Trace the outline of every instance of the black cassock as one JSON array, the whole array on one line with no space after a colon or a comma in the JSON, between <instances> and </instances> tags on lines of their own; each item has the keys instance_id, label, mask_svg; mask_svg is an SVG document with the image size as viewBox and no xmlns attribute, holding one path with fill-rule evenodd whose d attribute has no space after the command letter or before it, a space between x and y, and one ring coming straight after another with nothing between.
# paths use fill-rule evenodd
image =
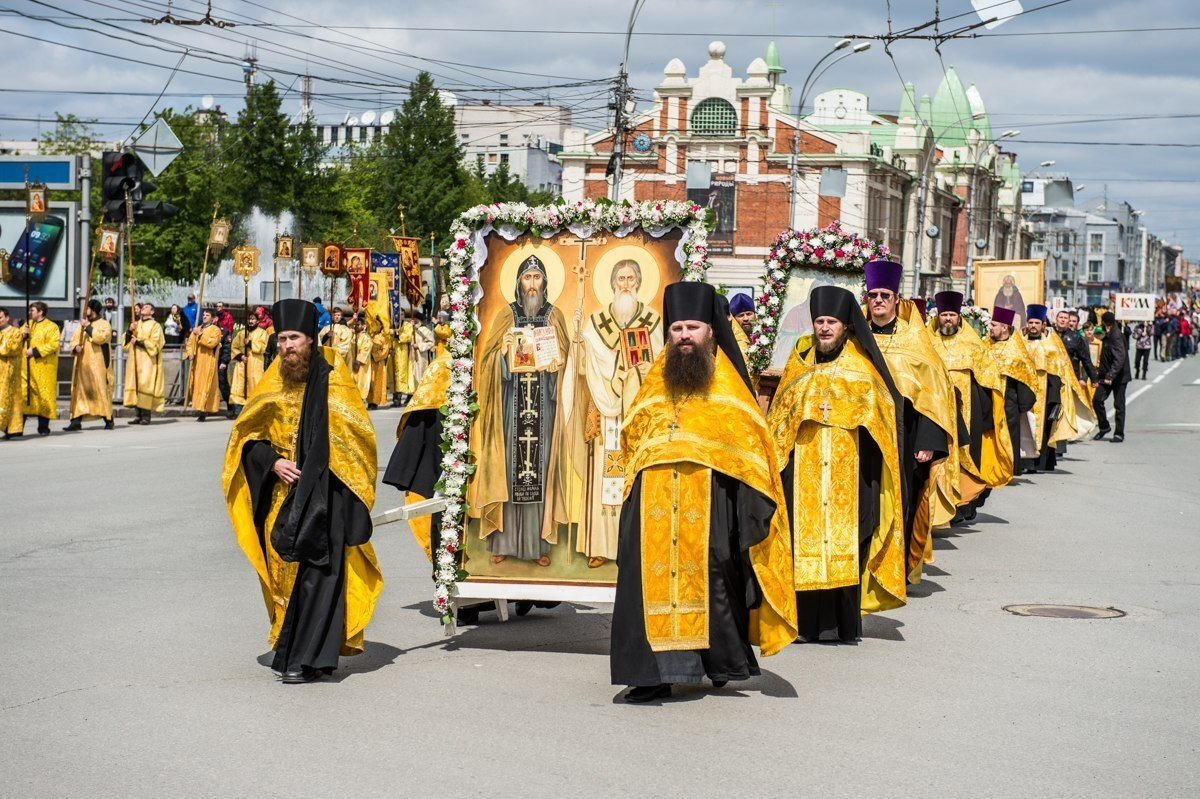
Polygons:
<instances>
[{"instance_id":1,"label":"black cassock","mask_svg":"<svg viewBox=\"0 0 1200 799\"><path fill-rule=\"evenodd\" d=\"M337 667L345 630L345 547L362 545L369 541L372 529L369 509L329 469L328 400L328 377L332 369L317 350L312 361L299 426L296 461L302 476L291 487L270 533L272 545L283 560L299 564L275 651L272 668L283 673L308 668L331 672ZM249 442L242 451L242 462L250 492L256 527L261 541L277 477L271 469L281 457L267 440Z\"/></svg>"},{"instance_id":2,"label":"black cassock","mask_svg":"<svg viewBox=\"0 0 1200 799\"><path fill-rule=\"evenodd\" d=\"M714 681L745 680L760 673L749 639L749 611L759 606L762 597L750 559L749 549L767 538L776 506L772 500L728 475L713 471L709 544L710 625L708 650L653 652L647 639L643 612L641 546L641 474L636 478L628 499L623 504L619 521L618 574L610 643L611 676L613 685L654 686L665 683L700 683L705 677Z\"/></svg>"},{"instance_id":3,"label":"black cassock","mask_svg":"<svg viewBox=\"0 0 1200 799\"><path fill-rule=\"evenodd\" d=\"M433 498L440 477L441 465L442 422L439 409L415 410L408 415L381 482L398 489L402 492L411 492L425 498ZM441 513L432 515L430 532L432 553L440 548L440 523Z\"/></svg>"},{"instance_id":4,"label":"black cassock","mask_svg":"<svg viewBox=\"0 0 1200 799\"><path fill-rule=\"evenodd\" d=\"M856 641L862 636L861 609L861 583L841 588L796 591L799 636L802 640L813 641L832 635L843 641ZM860 427L857 431L859 460L858 493L859 565L860 577L866 566L871 540L880 518L880 494L883 460L881 452L871 436ZM795 452L793 452L781 476L788 509L790 529L794 529ZM802 464L802 468L820 468L819 464Z\"/></svg>"},{"instance_id":5,"label":"black cassock","mask_svg":"<svg viewBox=\"0 0 1200 799\"><path fill-rule=\"evenodd\" d=\"M1021 451L1020 424L1020 416L1032 410L1036 402L1036 395L1030 387L1012 377L1005 377L1005 414L1013 451L1014 473L1018 475L1023 473Z\"/></svg>"}]
</instances>

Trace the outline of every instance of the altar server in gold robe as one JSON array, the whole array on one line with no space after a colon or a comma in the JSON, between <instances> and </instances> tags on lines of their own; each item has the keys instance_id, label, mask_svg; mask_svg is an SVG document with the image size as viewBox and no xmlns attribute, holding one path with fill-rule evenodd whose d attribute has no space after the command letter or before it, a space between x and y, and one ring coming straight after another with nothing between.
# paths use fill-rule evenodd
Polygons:
<instances>
[{"instance_id":1,"label":"altar server in gold robe","mask_svg":"<svg viewBox=\"0 0 1200 799\"><path fill-rule=\"evenodd\" d=\"M149 425L152 412L161 412L165 405L165 380L162 364L162 356L165 340L162 327L154 318L155 308L151 302L143 302L140 307L140 318L127 333L125 347L127 354L125 369L124 404L128 408L136 408L136 416L129 424Z\"/></svg>"},{"instance_id":2,"label":"altar server in gold robe","mask_svg":"<svg viewBox=\"0 0 1200 799\"><path fill-rule=\"evenodd\" d=\"M23 377L24 361L24 344L23 331L14 325L8 308L0 308L0 429L5 441L23 436L25 388Z\"/></svg>"},{"instance_id":3,"label":"altar server in gold robe","mask_svg":"<svg viewBox=\"0 0 1200 799\"><path fill-rule=\"evenodd\" d=\"M368 398L372 371L371 366L372 337L367 333L364 321L356 314L352 319L350 325L353 335L350 363L351 374L359 388L361 397L365 403Z\"/></svg>"},{"instance_id":4,"label":"altar server in gold robe","mask_svg":"<svg viewBox=\"0 0 1200 799\"><path fill-rule=\"evenodd\" d=\"M50 432L50 420L57 418L57 383L58 361L61 331L57 324L48 318L48 307L45 302L35 301L28 307L28 321L24 329L25 343L25 417L33 416L37 418L37 432L39 436L48 436Z\"/></svg>"},{"instance_id":5,"label":"altar server in gold robe","mask_svg":"<svg viewBox=\"0 0 1200 799\"><path fill-rule=\"evenodd\" d=\"M367 398L368 409L374 409L388 403L388 370L389 360L392 350L392 337L381 317L368 312L366 330L371 339L370 358L370 381Z\"/></svg>"},{"instance_id":6,"label":"altar server in gold robe","mask_svg":"<svg viewBox=\"0 0 1200 799\"><path fill-rule=\"evenodd\" d=\"M111 327L103 316L103 306L99 300L91 298L85 310L83 322L75 331L70 342L74 359L72 374L70 410L70 422L65 431L78 431L82 429L82 422L91 419L103 419L105 429L113 429L112 386L109 369L111 357Z\"/></svg>"},{"instance_id":7,"label":"altar server in gold robe","mask_svg":"<svg viewBox=\"0 0 1200 799\"><path fill-rule=\"evenodd\" d=\"M1004 381L992 359L987 356L980 336L969 324L965 324L961 314L963 294L947 290L934 295L938 314L928 322L935 348L953 383L965 434L959 438L960 472L960 500L955 522L972 521L991 490L1008 484L1013 474L1012 450L1004 413Z\"/></svg>"},{"instance_id":8,"label":"altar server in gold robe","mask_svg":"<svg viewBox=\"0 0 1200 799\"><path fill-rule=\"evenodd\" d=\"M220 400L218 377L219 358L222 341L222 332L219 326L214 323L212 312L206 309L202 314L201 324L191 331L187 344L185 358L192 361L191 378L192 405L198 412L198 422L204 422L209 414L218 413Z\"/></svg>"},{"instance_id":9,"label":"altar server in gold robe","mask_svg":"<svg viewBox=\"0 0 1200 799\"><path fill-rule=\"evenodd\" d=\"M419 379L416 368L417 363L416 352L416 327L413 321L405 316L401 318L400 323L393 332L394 341L392 351L393 407L402 407L414 392L416 383Z\"/></svg>"},{"instance_id":10,"label":"altar server in gold robe","mask_svg":"<svg viewBox=\"0 0 1200 799\"><path fill-rule=\"evenodd\" d=\"M904 481L905 517L905 537L909 578L914 583L919 581L923 563L932 558L932 529L950 525L956 513L959 487L959 460L957 448L957 407L950 378L935 352L921 316L913 303L900 300L899 291L904 266L892 261L872 261L864 266L870 327L883 354L893 381L903 397L900 442L901 476ZM903 318L900 312L902 302L909 318Z\"/></svg>"},{"instance_id":11,"label":"altar server in gold robe","mask_svg":"<svg viewBox=\"0 0 1200 799\"><path fill-rule=\"evenodd\" d=\"M1038 392L1041 405L1034 412L1042 427L1042 444L1036 461L1030 464L1038 471L1054 471L1058 455L1065 453L1066 442L1086 436L1094 424L1094 415L1062 339L1050 329L1046 306L1039 304L1029 304L1027 308L1028 318L1026 328L1020 333L1037 369L1039 379Z\"/></svg>"},{"instance_id":12,"label":"altar server in gold robe","mask_svg":"<svg viewBox=\"0 0 1200 799\"><path fill-rule=\"evenodd\" d=\"M316 346L317 312L315 305L295 298L276 302L271 311L278 333L279 354L232 428L222 476L225 499L236 538L259 578L269 620L268 642L275 652L272 666L285 684L312 682L332 672L339 664L339 656L361 653L364 632L384 583L369 538L377 468L374 431L349 370L333 350Z\"/></svg>"},{"instance_id":13,"label":"altar server in gold robe","mask_svg":"<svg viewBox=\"0 0 1200 799\"><path fill-rule=\"evenodd\" d=\"M319 341L321 345L331 347L337 352L347 366L351 367L354 332L346 322L342 308L334 307L331 312L331 322L319 331Z\"/></svg>"},{"instance_id":14,"label":"altar server in gold robe","mask_svg":"<svg viewBox=\"0 0 1200 799\"><path fill-rule=\"evenodd\" d=\"M673 683L700 683L707 678L715 687L760 674L750 643L757 643L764 657L776 653L796 637L791 548L782 488L768 429L751 391L748 373L730 326L727 309L711 285L685 281L665 288L663 321L668 342L647 374L624 422L621 450L626 464L625 501L621 511L618 550L619 567L611 634L610 661L613 684L631 686L626 702L650 702L670 696Z\"/></svg>"},{"instance_id":15,"label":"altar server in gold robe","mask_svg":"<svg viewBox=\"0 0 1200 799\"><path fill-rule=\"evenodd\" d=\"M854 296L843 288L822 285L811 292L808 304L815 323L813 337L802 337L788 360L766 420L771 431L791 521L799 640L809 642L830 638L852 643L862 636L861 614L898 608L906 603L906 562L898 432L904 399L893 383L882 354Z\"/></svg>"},{"instance_id":16,"label":"altar server in gold robe","mask_svg":"<svg viewBox=\"0 0 1200 799\"><path fill-rule=\"evenodd\" d=\"M1005 382L1005 403L1004 414L1011 444L1014 476L1023 473L1021 461L1024 437L1029 456L1034 456L1040 447L1040 434L1035 439L1035 432L1040 433L1036 424L1031 424L1028 415L1039 403L1037 389L1040 384L1036 367L1022 337L1014 336L1015 311L997 305L993 310L988 337L984 340L985 352L992 359Z\"/></svg>"}]
</instances>

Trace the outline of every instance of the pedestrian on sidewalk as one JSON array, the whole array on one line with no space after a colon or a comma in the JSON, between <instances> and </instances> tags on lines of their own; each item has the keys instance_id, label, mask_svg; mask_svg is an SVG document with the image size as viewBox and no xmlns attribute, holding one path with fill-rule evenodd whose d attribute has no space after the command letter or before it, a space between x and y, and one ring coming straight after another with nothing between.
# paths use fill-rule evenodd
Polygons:
<instances>
[{"instance_id":1,"label":"pedestrian on sidewalk","mask_svg":"<svg viewBox=\"0 0 1200 799\"><path fill-rule=\"evenodd\" d=\"M1120 443L1124 441L1125 401L1126 387L1132 376L1124 337L1116 327L1116 320L1112 314L1105 314L1102 319L1104 339L1098 366L1100 381L1096 388L1093 405L1099 428L1094 438L1098 440L1113 432L1112 443ZM1114 399L1115 429L1110 427L1105 409L1105 403L1110 393Z\"/></svg>"},{"instance_id":2,"label":"pedestrian on sidewalk","mask_svg":"<svg viewBox=\"0 0 1200 799\"><path fill-rule=\"evenodd\" d=\"M1146 379L1150 352L1152 344L1152 325L1147 322L1140 322L1134 329L1135 351L1135 363L1134 367L1135 379Z\"/></svg>"}]
</instances>

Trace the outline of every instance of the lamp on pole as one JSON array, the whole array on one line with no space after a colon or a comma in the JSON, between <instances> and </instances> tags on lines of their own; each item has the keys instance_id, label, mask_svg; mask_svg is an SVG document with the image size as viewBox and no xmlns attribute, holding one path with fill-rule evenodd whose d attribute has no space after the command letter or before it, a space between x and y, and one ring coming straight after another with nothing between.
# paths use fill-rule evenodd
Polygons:
<instances>
[{"instance_id":1,"label":"lamp on pole","mask_svg":"<svg viewBox=\"0 0 1200 799\"><path fill-rule=\"evenodd\" d=\"M922 236L925 232L926 190L930 169L934 161L933 156L939 142L947 135L967 122L974 121L985 116L983 112L978 112L967 118L957 120L934 139L926 150L919 177L917 190L918 198L918 213L915 249L915 255L909 296L914 297L919 295L920 268L922 259L923 241ZM1002 139L1011 138L1020 134L1020 130L1009 130L988 144L990 145ZM970 206L968 206L968 216L970 212ZM968 219L968 235L970 234Z\"/></svg>"},{"instance_id":2,"label":"lamp on pole","mask_svg":"<svg viewBox=\"0 0 1200 799\"><path fill-rule=\"evenodd\" d=\"M624 151L625 118L629 92L627 67L632 34L638 16L647 0L635 0L630 12L625 39L624 51L616 86L614 105L614 143L608 171L612 176L611 201L619 201L622 176L622 162Z\"/></svg>"},{"instance_id":3,"label":"lamp on pole","mask_svg":"<svg viewBox=\"0 0 1200 799\"><path fill-rule=\"evenodd\" d=\"M824 73L841 61L855 54L867 51L872 45L868 42L862 42L852 47L849 52L845 52L821 69L826 60L853 44L853 39L843 38L836 43L833 48L816 62L806 77L802 85L796 113L796 125L794 132L790 174L789 225L794 226L797 196L800 125L806 100L809 92Z\"/></svg>"}]
</instances>

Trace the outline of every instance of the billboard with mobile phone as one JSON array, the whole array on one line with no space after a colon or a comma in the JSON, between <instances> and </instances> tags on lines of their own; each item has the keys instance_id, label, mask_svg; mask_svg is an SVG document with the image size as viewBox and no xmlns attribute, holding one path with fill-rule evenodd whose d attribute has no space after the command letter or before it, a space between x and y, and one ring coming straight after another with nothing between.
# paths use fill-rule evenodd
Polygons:
<instances>
[{"instance_id":1,"label":"billboard with mobile phone","mask_svg":"<svg viewBox=\"0 0 1200 799\"><path fill-rule=\"evenodd\" d=\"M73 273L75 243L74 204L51 204L49 211L38 220L28 220L20 208L0 208L0 247L9 253L7 268L0 276L0 303L11 305L16 301L23 303L26 297L58 305L69 304L74 301L76 277Z\"/></svg>"}]
</instances>

